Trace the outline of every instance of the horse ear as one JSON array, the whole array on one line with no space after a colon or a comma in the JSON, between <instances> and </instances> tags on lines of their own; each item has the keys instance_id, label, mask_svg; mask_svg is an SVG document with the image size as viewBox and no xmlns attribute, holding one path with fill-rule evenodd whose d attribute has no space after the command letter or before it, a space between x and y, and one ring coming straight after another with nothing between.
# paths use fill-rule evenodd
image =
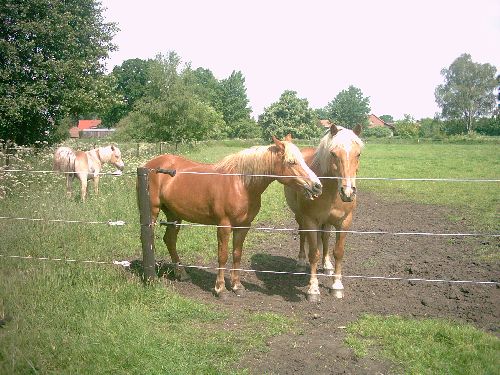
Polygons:
<instances>
[{"instance_id":1,"label":"horse ear","mask_svg":"<svg viewBox=\"0 0 500 375\"><path fill-rule=\"evenodd\" d=\"M338 129L335 124L332 124L330 128L330 132L332 136L335 136L337 134L338 130Z\"/></svg>"},{"instance_id":2,"label":"horse ear","mask_svg":"<svg viewBox=\"0 0 500 375\"><path fill-rule=\"evenodd\" d=\"M353 132L358 136L360 135L362 130L362 126L359 124L358 124L354 127Z\"/></svg>"},{"instance_id":3,"label":"horse ear","mask_svg":"<svg viewBox=\"0 0 500 375\"><path fill-rule=\"evenodd\" d=\"M278 148L280 152L284 152L285 151L285 147L284 143L277 138L273 135L272 138L273 141Z\"/></svg>"},{"instance_id":4,"label":"horse ear","mask_svg":"<svg viewBox=\"0 0 500 375\"><path fill-rule=\"evenodd\" d=\"M284 142L285 141L291 142L292 141L292 137L290 133L284 138Z\"/></svg>"},{"instance_id":5,"label":"horse ear","mask_svg":"<svg viewBox=\"0 0 500 375\"><path fill-rule=\"evenodd\" d=\"M115 150L114 145L111 145L111 150L114 151Z\"/></svg>"}]
</instances>

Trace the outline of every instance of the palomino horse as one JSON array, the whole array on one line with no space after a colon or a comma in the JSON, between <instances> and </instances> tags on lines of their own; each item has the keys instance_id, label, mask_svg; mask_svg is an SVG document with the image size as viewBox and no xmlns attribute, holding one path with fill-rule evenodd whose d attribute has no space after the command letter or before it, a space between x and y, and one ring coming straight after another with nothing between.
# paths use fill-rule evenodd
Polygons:
<instances>
[{"instance_id":1,"label":"palomino horse","mask_svg":"<svg viewBox=\"0 0 500 375\"><path fill-rule=\"evenodd\" d=\"M112 164L122 172L124 165L119 148L113 145L97 148L88 151L75 151L68 147L60 147L54 152L53 170L66 173L66 184L68 196L71 196L72 186L72 181L75 176L81 181L81 200L85 202L87 191L87 183L91 178L94 182L94 186L95 194L98 194L99 173L101 172L104 163L108 163Z\"/></svg>"},{"instance_id":2,"label":"palomino horse","mask_svg":"<svg viewBox=\"0 0 500 375\"><path fill-rule=\"evenodd\" d=\"M321 140L317 149L311 148L303 149L302 153L307 163L318 176L331 178L323 180L323 193L319 198L313 201L304 199L294 191L285 186L285 194L287 203L294 213L300 231L300 249L298 259L298 269L303 272L306 268L305 242L306 238L309 246L309 261L311 268L311 275L307 295L307 299L312 302L320 301L320 294L317 276L319 253L318 246L321 242L323 249L323 268L326 275L333 275L327 285L338 299L343 297L343 286L341 280L342 263L346 233L341 231L346 231L350 228L356 203L356 174L358 169L360 155L363 143L359 137L361 126L357 125L353 131L333 125ZM332 225L337 229L335 246L333 252L335 260L335 267L334 272L330 258L328 244Z\"/></svg>"},{"instance_id":3,"label":"palomino horse","mask_svg":"<svg viewBox=\"0 0 500 375\"><path fill-rule=\"evenodd\" d=\"M274 144L267 146L256 146L228 156L214 164L201 164L178 156L165 154L149 161L143 166L150 169L149 178L149 187L152 221L156 222L160 209L164 212L169 223L175 222L179 224L182 220L209 225L217 225L218 251L218 260L219 268L214 289L216 296L222 296L225 290L224 271L228 257L228 243L231 232L233 233L233 270L231 274L231 289L238 295L243 294L244 288L240 281L239 272L243 244L251 223L259 211L261 204L261 196L270 183L275 180L301 191L306 200L314 199L321 193L322 185L317 177L306 164L299 150L288 137L281 141L273 137ZM176 245L179 226L168 224L163 239L168 249L172 262L176 263L175 276L182 281L189 278L185 270L180 264L180 259L177 253ZM175 177L155 172L158 168L165 169L175 169L177 173Z\"/></svg>"}]
</instances>

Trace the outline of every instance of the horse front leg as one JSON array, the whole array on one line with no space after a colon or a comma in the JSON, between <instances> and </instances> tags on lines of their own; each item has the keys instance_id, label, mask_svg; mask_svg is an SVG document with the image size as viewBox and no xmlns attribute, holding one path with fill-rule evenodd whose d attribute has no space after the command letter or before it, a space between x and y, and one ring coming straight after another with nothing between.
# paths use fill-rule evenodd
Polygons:
<instances>
[{"instance_id":1,"label":"horse front leg","mask_svg":"<svg viewBox=\"0 0 500 375\"><path fill-rule=\"evenodd\" d=\"M97 196L99 192L99 175L97 175L93 178L94 190L96 196Z\"/></svg>"},{"instance_id":2,"label":"horse front leg","mask_svg":"<svg viewBox=\"0 0 500 375\"><path fill-rule=\"evenodd\" d=\"M311 273L309 284L306 296L309 302L320 302L320 293L318 280L317 275L317 271L319 259L319 253L317 237L317 232L311 230L316 229L315 224L311 223L307 223L302 227L310 231L304 232L307 239L309 250L309 261L311 269L310 273Z\"/></svg>"},{"instance_id":3,"label":"horse front leg","mask_svg":"<svg viewBox=\"0 0 500 375\"><path fill-rule=\"evenodd\" d=\"M216 280L214 291L216 296L223 297L226 290L225 285L224 275L228 257L228 244L231 231L231 227L217 227L218 249L218 263L219 267ZM223 225L229 225L229 223L220 223Z\"/></svg>"},{"instance_id":4,"label":"horse front leg","mask_svg":"<svg viewBox=\"0 0 500 375\"><path fill-rule=\"evenodd\" d=\"M240 274L238 270L241 264L241 259L243 247L243 244L249 229L233 229L233 269L231 272L231 287L233 292L238 296L244 295L245 289L240 280Z\"/></svg>"},{"instance_id":5,"label":"horse front leg","mask_svg":"<svg viewBox=\"0 0 500 375\"><path fill-rule=\"evenodd\" d=\"M342 265L344 253L344 244L345 246L346 233L340 233L336 232L336 240L334 248L333 254L335 261L335 266L334 271L333 278L329 278L330 281L330 285L327 285L333 295L337 298L343 298L344 294L344 288L342 282Z\"/></svg>"},{"instance_id":6,"label":"horse front leg","mask_svg":"<svg viewBox=\"0 0 500 375\"><path fill-rule=\"evenodd\" d=\"M302 226L300 219L296 217L296 220L299 225L299 251L296 268L297 272L306 272L307 268L307 262L306 258L305 247L306 237L305 232L302 232L303 227Z\"/></svg>"},{"instance_id":7,"label":"horse front leg","mask_svg":"<svg viewBox=\"0 0 500 375\"><path fill-rule=\"evenodd\" d=\"M323 253L323 257L322 261L324 274L329 276L333 275L334 271L334 267L331 261L330 253L329 248L329 240L331 233L331 225L325 224L321 226L322 232L319 233L319 237L322 243Z\"/></svg>"}]
</instances>

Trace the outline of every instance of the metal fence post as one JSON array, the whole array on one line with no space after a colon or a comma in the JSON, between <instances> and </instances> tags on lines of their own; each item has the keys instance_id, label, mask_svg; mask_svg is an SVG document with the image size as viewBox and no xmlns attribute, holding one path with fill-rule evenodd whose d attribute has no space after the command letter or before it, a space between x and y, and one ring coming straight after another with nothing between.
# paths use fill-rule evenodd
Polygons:
<instances>
[{"instance_id":1,"label":"metal fence post","mask_svg":"<svg viewBox=\"0 0 500 375\"><path fill-rule=\"evenodd\" d=\"M154 247L154 232L151 214L151 207L149 197L148 179L149 169L147 168L139 167L137 170L138 192L138 201L140 216L141 236L143 259L144 281L146 283L153 281L156 277Z\"/></svg>"}]
</instances>

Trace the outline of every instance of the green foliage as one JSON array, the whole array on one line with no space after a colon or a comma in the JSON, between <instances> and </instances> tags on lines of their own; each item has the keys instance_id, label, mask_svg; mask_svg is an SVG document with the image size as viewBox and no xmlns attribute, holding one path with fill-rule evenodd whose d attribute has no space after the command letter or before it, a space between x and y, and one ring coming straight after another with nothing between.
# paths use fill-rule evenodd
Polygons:
<instances>
[{"instance_id":1,"label":"green foliage","mask_svg":"<svg viewBox=\"0 0 500 375\"><path fill-rule=\"evenodd\" d=\"M221 92L221 101L222 103L221 110L224 120L229 127L232 127L237 121L246 121L250 119L251 110L248 106L249 102L246 91L245 83L245 79L240 71L233 71L229 77L220 82Z\"/></svg>"},{"instance_id":2,"label":"green foliage","mask_svg":"<svg viewBox=\"0 0 500 375\"><path fill-rule=\"evenodd\" d=\"M110 77L114 83L113 91L120 99L105 113L101 116L103 123L109 127L116 124L130 112L137 101L146 95L152 60L130 59L125 61L120 65L114 67Z\"/></svg>"},{"instance_id":3,"label":"green foliage","mask_svg":"<svg viewBox=\"0 0 500 375\"><path fill-rule=\"evenodd\" d=\"M379 116L380 119L387 123L393 123L394 121L394 119L392 115L386 115L388 114Z\"/></svg>"},{"instance_id":4,"label":"green foliage","mask_svg":"<svg viewBox=\"0 0 500 375\"><path fill-rule=\"evenodd\" d=\"M273 135L282 138L289 134L294 138L303 139L308 139L320 136L322 131L318 120L313 111L309 106L307 99L299 99L296 92L287 90L281 95L279 100L264 110L263 114L259 116L258 122L262 130L262 135L265 140L270 140Z\"/></svg>"},{"instance_id":5,"label":"green foliage","mask_svg":"<svg viewBox=\"0 0 500 375\"><path fill-rule=\"evenodd\" d=\"M379 138L385 138L390 137L393 135L392 130L386 127L378 126L376 127L364 129L362 134L363 138L372 138L370 137Z\"/></svg>"},{"instance_id":6,"label":"green foliage","mask_svg":"<svg viewBox=\"0 0 500 375\"><path fill-rule=\"evenodd\" d=\"M364 97L361 90L351 85L347 90L343 90L324 108L328 116L327 118L333 123L352 129L353 129L356 124L367 125L368 122L367 117L370 112L370 102L369 97Z\"/></svg>"},{"instance_id":7,"label":"green foliage","mask_svg":"<svg viewBox=\"0 0 500 375\"><path fill-rule=\"evenodd\" d=\"M104 69L103 61L114 47L111 41L116 29L113 23L104 23L100 3L94 0L64 1L35 0L30 1L7 0L2 2L0 36L0 138L13 140L19 144L31 144L37 141L52 141L52 136L59 120L68 115L76 117L80 114L104 109L114 98L110 94L108 82L103 73Z\"/></svg>"},{"instance_id":8,"label":"green foliage","mask_svg":"<svg viewBox=\"0 0 500 375\"><path fill-rule=\"evenodd\" d=\"M117 137L124 139L130 139L146 141L168 141L176 143L197 141L205 139L211 139L221 137L225 124L221 113L217 112L210 104L200 98L194 89L198 86L192 83L196 76L191 70L186 73L189 77L185 77L177 71L181 61L177 54L172 52L166 57L159 55L151 65L147 95L137 101L133 111L118 124Z\"/></svg>"},{"instance_id":9,"label":"green foliage","mask_svg":"<svg viewBox=\"0 0 500 375\"><path fill-rule=\"evenodd\" d=\"M414 138L418 137L419 133L419 125L411 116L406 114L403 120L399 120L395 122L395 135L399 136L403 138Z\"/></svg>"},{"instance_id":10,"label":"green foliage","mask_svg":"<svg viewBox=\"0 0 500 375\"><path fill-rule=\"evenodd\" d=\"M466 132L473 132L476 118L486 115L492 112L496 104L494 92L497 82L495 78L497 68L490 64L486 64L474 63L469 54L463 54L452 63L448 69L442 69L441 73L446 81L435 89L435 96L437 104L442 108L442 116L446 119L463 121L464 128Z\"/></svg>"},{"instance_id":11,"label":"green foliage","mask_svg":"<svg viewBox=\"0 0 500 375\"><path fill-rule=\"evenodd\" d=\"M426 118L419 121L419 126L420 124L418 136L420 137L427 138L440 139L444 137L443 129L443 125L441 121L437 119Z\"/></svg>"},{"instance_id":12,"label":"green foliage","mask_svg":"<svg viewBox=\"0 0 500 375\"><path fill-rule=\"evenodd\" d=\"M481 118L477 120L475 128L476 132L480 134L491 136L500 136L500 114L490 118Z\"/></svg>"},{"instance_id":13,"label":"green foliage","mask_svg":"<svg viewBox=\"0 0 500 375\"><path fill-rule=\"evenodd\" d=\"M398 373L413 374L492 374L497 373L500 366L500 341L497 337L480 331L471 326L437 319L414 320L395 316L385 317L367 315L348 326L348 332L347 343L354 348L359 356L367 355L369 350L373 348L372 354L384 357L395 363L398 368ZM380 345L381 349L375 349Z\"/></svg>"}]
</instances>

